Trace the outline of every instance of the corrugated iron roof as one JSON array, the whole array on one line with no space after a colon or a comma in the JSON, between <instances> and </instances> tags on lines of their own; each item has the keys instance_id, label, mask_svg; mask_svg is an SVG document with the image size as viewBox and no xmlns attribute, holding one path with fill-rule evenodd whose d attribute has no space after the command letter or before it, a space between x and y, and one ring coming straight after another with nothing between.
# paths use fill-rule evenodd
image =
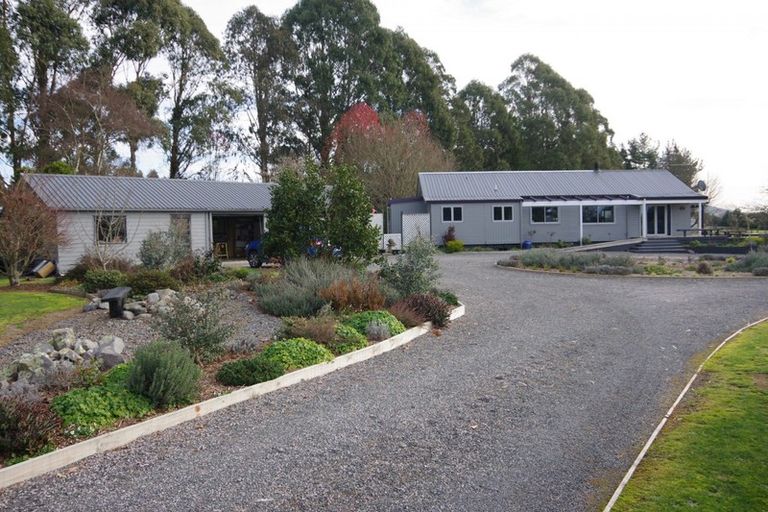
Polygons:
<instances>
[{"instance_id":1,"label":"corrugated iron roof","mask_svg":"<svg viewBox=\"0 0 768 512\"><path fill-rule=\"evenodd\" d=\"M425 202L449 201L521 200L524 196L606 196L629 195L640 199L687 198L694 200L707 200L706 196L697 193L666 170L605 170L589 171L488 171L466 172L427 172L419 174L419 188Z\"/></svg>"},{"instance_id":2,"label":"corrugated iron roof","mask_svg":"<svg viewBox=\"0 0 768 512\"><path fill-rule=\"evenodd\" d=\"M274 184L171 179L153 179L130 177L39 174L24 174L23 178L43 201L54 209L69 211L176 211L199 212L262 212L270 207L271 201L270 189Z\"/></svg>"}]
</instances>

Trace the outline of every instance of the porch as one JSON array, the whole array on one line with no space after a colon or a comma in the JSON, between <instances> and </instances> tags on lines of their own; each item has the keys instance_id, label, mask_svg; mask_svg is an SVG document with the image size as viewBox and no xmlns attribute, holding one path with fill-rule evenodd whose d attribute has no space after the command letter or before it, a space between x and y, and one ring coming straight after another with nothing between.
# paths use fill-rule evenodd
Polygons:
<instances>
[{"instance_id":1,"label":"porch","mask_svg":"<svg viewBox=\"0 0 768 512\"><path fill-rule=\"evenodd\" d=\"M213 214L212 219L212 247L216 255L223 260L242 260L246 258L245 248L250 242L261 238L265 230L264 214Z\"/></svg>"}]
</instances>

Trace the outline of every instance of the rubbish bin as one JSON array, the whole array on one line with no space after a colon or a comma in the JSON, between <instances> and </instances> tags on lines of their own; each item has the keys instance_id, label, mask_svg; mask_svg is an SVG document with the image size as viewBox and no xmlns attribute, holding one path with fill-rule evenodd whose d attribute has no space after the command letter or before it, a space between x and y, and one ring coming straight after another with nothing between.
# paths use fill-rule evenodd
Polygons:
<instances>
[{"instance_id":1,"label":"rubbish bin","mask_svg":"<svg viewBox=\"0 0 768 512\"><path fill-rule=\"evenodd\" d=\"M530 240L526 240L521 243L521 248L524 250L529 250L533 248L533 242Z\"/></svg>"}]
</instances>

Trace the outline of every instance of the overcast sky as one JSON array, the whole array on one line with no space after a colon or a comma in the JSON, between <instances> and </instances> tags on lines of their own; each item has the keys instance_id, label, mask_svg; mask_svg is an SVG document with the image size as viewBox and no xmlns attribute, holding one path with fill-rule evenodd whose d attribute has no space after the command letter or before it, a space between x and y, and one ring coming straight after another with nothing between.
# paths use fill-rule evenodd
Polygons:
<instances>
[{"instance_id":1,"label":"overcast sky","mask_svg":"<svg viewBox=\"0 0 768 512\"><path fill-rule=\"evenodd\" d=\"M534 53L576 86L588 90L616 133L617 144L644 131L657 140L675 139L704 161L706 171L719 178L722 190L717 202L728 206L752 204L765 199L759 192L768 185L768 159L762 155L763 144L768 144L768 67L765 60L768 47L768 3L757 0L713 1L647 0L643 2L550 0L375 0L384 26L391 28L402 27L414 40L438 53L448 72L456 78L459 89L474 78L495 87L508 75L510 64L523 53ZM221 37L230 15L247 5L254 4L267 14L278 15L296 3L292 0L270 0L251 2L244 0L185 0L203 17L212 32Z\"/></svg>"}]
</instances>

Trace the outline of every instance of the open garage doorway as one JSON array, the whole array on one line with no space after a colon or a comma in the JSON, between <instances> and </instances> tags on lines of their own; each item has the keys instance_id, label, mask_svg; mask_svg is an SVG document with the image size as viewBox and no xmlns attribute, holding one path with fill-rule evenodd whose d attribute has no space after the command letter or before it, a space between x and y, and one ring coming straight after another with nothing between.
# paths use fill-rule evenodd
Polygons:
<instances>
[{"instance_id":1,"label":"open garage doorway","mask_svg":"<svg viewBox=\"0 0 768 512\"><path fill-rule=\"evenodd\" d=\"M264 215L236 215L212 215L212 233L214 250L218 257L225 259L246 259L245 247L252 241L260 239L264 232Z\"/></svg>"}]
</instances>

